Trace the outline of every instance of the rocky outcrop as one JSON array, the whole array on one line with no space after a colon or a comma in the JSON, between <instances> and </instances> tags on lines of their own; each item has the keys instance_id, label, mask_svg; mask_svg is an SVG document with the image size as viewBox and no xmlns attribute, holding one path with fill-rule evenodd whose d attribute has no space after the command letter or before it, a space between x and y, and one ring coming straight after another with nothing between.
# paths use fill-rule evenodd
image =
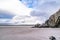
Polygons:
<instances>
[{"instance_id":1,"label":"rocky outcrop","mask_svg":"<svg viewBox=\"0 0 60 40\"><path fill-rule=\"evenodd\" d=\"M57 12L50 16L48 20L44 23L42 25L41 24L39 28L59 28L60 26L59 27L60 23L60 8Z\"/></svg>"},{"instance_id":2,"label":"rocky outcrop","mask_svg":"<svg viewBox=\"0 0 60 40\"><path fill-rule=\"evenodd\" d=\"M54 28L59 27L60 19L60 8L57 12L50 16L50 18L43 24L42 23L42 27L44 25L49 27Z\"/></svg>"},{"instance_id":3,"label":"rocky outcrop","mask_svg":"<svg viewBox=\"0 0 60 40\"><path fill-rule=\"evenodd\" d=\"M31 28L39 28L41 25L40 24L36 24Z\"/></svg>"}]
</instances>

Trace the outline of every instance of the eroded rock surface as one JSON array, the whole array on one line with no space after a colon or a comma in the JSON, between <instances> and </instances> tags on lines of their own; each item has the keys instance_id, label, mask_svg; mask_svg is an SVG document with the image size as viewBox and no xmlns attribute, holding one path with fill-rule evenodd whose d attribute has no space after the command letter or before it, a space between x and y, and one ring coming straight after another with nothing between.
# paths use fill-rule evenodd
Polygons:
<instances>
[{"instance_id":1,"label":"eroded rock surface","mask_svg":"<svg viewBox=\"0 0 60 40\"><path fill-rule=\"evenodd\" d=\"M45 20L45 24L44 22L40 27L41 28L59 28L60 26L60 8L57 12L50 16L48 20L46 22Z\"/></svg>"}]
</instances>

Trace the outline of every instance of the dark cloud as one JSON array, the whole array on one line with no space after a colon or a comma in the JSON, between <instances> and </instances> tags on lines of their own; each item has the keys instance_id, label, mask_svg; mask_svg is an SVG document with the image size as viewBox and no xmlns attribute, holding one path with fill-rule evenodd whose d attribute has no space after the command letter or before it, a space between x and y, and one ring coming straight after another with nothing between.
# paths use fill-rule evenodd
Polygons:
<instances>
[{"instance_id":1,"label":"dark cloud","mask_svg":"<svg viewBox=\"0 0 60 40\"><path fill-rule=\"evenodd\" d=\"M46 18L47 13L45 12L33 11L29 14L32 16L38 16L36 17L43 16L44 17L45 16Z\"/></svg>"},{"instance_id":2,"label":"dark cloud","mask_svg":"<svg viewBox=\"0 0 60 40\"><path fill-rule=\"evenodd\" d=\"M36 5L36 9L37 8L41 10L45 10L43 9L47 10L46 9L48 10L51 9L55 8L53 9L60 7L60 2L56 0L46 0L46 2L45 0L43 4L42 2L41 6L39 2L37 7Z\"/></svg>"},{"instance_id":3,"label":"dark cloud","mask_svg":"<svg viewBox=\"0 0 60 40\"><path fill-rule=\"evenodd\" d=\"M0 19L3 18L1 19L8 18L6 19L10 19L15 15L13 15L9 12L5 11L1 11L0 9Z\"/></svg>"},{"instance_id":4,"label":"dark cloud","mask_svg":"<svg viewBox=\"0 0 60 40\"><path fill-rule=\"evenodd\" d=\"M51 2L45 2L43 5L47 7L56 7L60 5L58 2L54 1L49 1Z\"/></svg>"}]
</instances>

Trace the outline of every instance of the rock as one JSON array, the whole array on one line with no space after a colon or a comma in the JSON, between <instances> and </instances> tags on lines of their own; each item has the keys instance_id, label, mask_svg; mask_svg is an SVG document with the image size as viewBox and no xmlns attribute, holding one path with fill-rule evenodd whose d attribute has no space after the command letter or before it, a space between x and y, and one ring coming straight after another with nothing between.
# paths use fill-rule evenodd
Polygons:
<instances>
[{"instance_id":1,"label":"rock","mask_svg":"<svg viewBox=\"0 0 60 40\"><path fill-rule=\"evenodd\" d=\"M48 39L52 40L56 40L57 39L53 36L52 36Z\"/></svg>"},{"instance_id":2,"label":"rock","mask_svg":"<svg viewBox=\"0 0 60 40\"><path fill-rule=\"evenodd\" d=\"M50 16L48 20L44 21L46 22L41 25L37 24L33 27L42 28L59 28L60 26L60 8L57 12Z\"/></svg>"},{"instance_id":3,"label":"rock","mask_svg":"<svg viewBox=\"0 0 60 40\"><path fill-rule=\"evenodd\" d=\"M35 24L34 27L31 28L39 28L40 26L40 24Z\"/></svg>"},{"instance_id":4,"label":"rock","mask_svg":"<svg viewBox=\"0 0 60 40\"><path fill-rule=\"evenodd\" d=\"M60 22L60 8L59 11L58 11L52 15L50 17L45 23L45 26L52 27L50 28L54 28L58 27L58 26ZM44 25L43 23L42 27Z\"/></svg>"}]
</instances>

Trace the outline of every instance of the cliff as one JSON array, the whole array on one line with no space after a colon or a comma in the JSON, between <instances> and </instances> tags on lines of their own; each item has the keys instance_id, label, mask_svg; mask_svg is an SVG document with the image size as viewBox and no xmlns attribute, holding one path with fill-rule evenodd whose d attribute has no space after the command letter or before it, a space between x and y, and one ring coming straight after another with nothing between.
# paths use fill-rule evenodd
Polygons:
<instances>
[{"instance_id":1,"label":"cliff","mask_svg":"<svg viewBox=\"0 0 60 40\"><path fill-rule=\"evenodd\" d=\"M40 26L39 28L59 28L60 26L59 27L60 23L60 8L57 12L50 16L48 20L44 21L46 22L41 25ZM38 28L38 26L36 27Z\"/></svg>"}]
</instances>

